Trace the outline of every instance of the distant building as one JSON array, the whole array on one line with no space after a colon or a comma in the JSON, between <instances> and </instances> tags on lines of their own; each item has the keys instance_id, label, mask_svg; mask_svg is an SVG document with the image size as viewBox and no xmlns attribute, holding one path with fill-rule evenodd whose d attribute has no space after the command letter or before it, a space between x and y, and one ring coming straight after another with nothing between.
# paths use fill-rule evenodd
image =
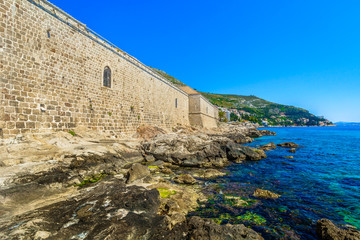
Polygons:
<instances>
[{"instance_id":1,"label":"distant building","mask_svg":"<svg viewBox=\"0 0 360 240\"><path fill-rule=\"evenodd\" d=\"M227 121L230 121L230 111L226 111L225 114L226 112L226 117Z\"/></svg>"}]
</instances>

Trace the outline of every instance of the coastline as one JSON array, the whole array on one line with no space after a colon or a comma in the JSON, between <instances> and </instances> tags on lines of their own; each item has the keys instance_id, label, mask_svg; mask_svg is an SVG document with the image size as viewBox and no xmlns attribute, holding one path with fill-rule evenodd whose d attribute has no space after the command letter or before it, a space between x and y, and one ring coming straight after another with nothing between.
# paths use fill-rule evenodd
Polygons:
<instances>
[{"instance_id":1,"label":"coastline","mask_svg":"<svg viewBox=\"0 0 360 240\"><path fill-rule=\"evenodd\" d=\"M112 235L121 238L141 236L146 232L149 239L210 239L209 233L204 229L212 229L220 240L230 233L234 236L241 231L247 239L263 239L260 234L243 225L221 225L223 219L214 220L188 215L200 207L204 207L211 199L203 192L208 181L225 175L224 168L232 164L240 166L247 161L265 161L267 147L253 148L241 144L253 142L253 138L276 134L267 130L258 130L253 127L234 126L229 124L222 124L219 129L203 130L192 128L178 127L168 131L156 127L146 126L138 129L138 134L132 139L117 140L86 129L77 129L75 137L65 131L41 136L21 136L1 144L2 156L0 190L4 200L0 206L3 217L0 222L0 232L11 238L23 236L40 239L51 237L61 239L80 235L91 238L108 235L112 229L119 229ZM250 204L243 199L229 196L228 202L239 206ZM255 199L257 203L268 200L259 194ZM256 215L244 215L244 219L256 217ZM246 239L240 235L232 239ZM276 193L265 193L270 196L276 196Z\"/></svg>"}]
</instances>

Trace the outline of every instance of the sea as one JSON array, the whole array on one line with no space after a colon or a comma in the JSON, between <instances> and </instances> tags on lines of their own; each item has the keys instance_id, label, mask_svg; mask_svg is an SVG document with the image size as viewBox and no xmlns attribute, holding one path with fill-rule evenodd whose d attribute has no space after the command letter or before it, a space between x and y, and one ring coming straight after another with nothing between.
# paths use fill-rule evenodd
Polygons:
<instances>
[{"instance_id":1,"label":"sea","mask_svg":"<svg viewBox=\"0 0 360 240\"><path fill-rule=\"evenodd\" d=\"M255 147L272 142L276 144L286 142L293 142L303 146L296 149L296 153L289 153L288 149L279 147L274 150L266 152L268 158L258 161L247 161L241 164L232 164L226 168L227 176L206 182L204 191L210 200L191 214L213 219L219 224L243 224L262 234L265 239L318 239L316 232L316 221L325 217L341 227L353 227L360 230L360 127L290 127L288 128L267 128L268 130L277 132L277 136L264 136L247 145ZM258 188L268 190L281 195L277 200L260 200L252 196L253 192ZM293 155L293 159L286 158Z\"/></svg>"}]
</instances>

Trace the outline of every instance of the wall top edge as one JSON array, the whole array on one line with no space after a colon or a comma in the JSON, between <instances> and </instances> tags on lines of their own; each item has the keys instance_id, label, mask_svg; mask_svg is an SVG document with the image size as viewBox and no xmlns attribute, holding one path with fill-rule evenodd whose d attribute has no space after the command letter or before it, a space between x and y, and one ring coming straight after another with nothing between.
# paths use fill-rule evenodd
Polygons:
<instances>
[{"instance_id":1,"label":"wall top edge","mask_svg":"<svg viewBox=\"0 0 360 240\"><path fill-rule=\"evenodd\" d=\"M137 59L119 48L114 44L86 26L87 25L79 21L66 12L50 2L46 0L26 0L35 5L41 9L48 13L57 19L68 25L97 43L105 47L109 50L126 60L133 63L134 65L147 72L159 80L163 82L184 95L187 96L189 95L184 91L154 71Z\"/></svg>"}]
</instances>

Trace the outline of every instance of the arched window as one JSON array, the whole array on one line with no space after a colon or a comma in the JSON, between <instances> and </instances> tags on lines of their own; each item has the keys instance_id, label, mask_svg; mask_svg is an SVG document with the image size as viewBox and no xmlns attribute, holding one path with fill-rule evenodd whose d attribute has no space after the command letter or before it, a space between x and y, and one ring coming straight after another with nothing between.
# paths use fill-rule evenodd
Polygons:
<instances>
[{"instance_id":1,"label":"arched window","mask_svg":"<svg viewBox=\"0 0 360 240\"><path fill-rule=\"evenodd\" d=\"M111 88L111 70L107 65L104 70L103 79L103 86Z\"/></svg>"}]
</instances>

